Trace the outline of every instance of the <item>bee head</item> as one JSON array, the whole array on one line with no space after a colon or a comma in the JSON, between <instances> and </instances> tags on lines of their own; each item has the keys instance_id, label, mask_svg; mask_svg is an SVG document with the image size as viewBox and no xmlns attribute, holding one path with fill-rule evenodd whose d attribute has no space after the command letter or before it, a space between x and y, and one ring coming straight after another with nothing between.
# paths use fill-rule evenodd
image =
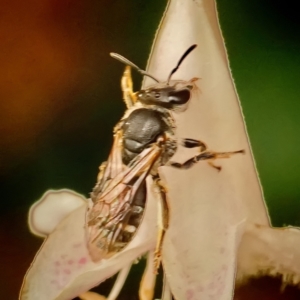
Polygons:
<instances>
[{"instance_id":1,"label":"bee head","mask_svg":"<svg viewBox=\"0 0 300 300\"><path fill-rule=\"evenodd\" d=\"M174 109L187 103L191 96L191 91L193 87L192 85L188 85L179 87L175 85L173 86L167 85L160 88L155 86L144 90L140 90L137 94L137 100L146 105L155 105L163 107L167 109Z\"/></svg>"},{"instance_id":2,"label":"bee head","mask_svg":"<svg viewBox=\"0 0 300 300\"><path fill-rule=\"evenodd\" d=\"M157 84L144 90L140 90L137 94L137 100L146 105L155 105L163 107L167 109L175 109L182 106L188 102L191 96L191 91L194 85L193 82L195 79L189 81L185 81L177 80L172 82L171 79L172 75L176 72L183 61L197 46L195 43L194 45L190 46L181 57L176 66L170 73L168 77L167 82L161 82L153 76L140 68L124 57L118 54L114 53L109 53L112 57L132 67L145 76L152 78Z\"/></svg>"}]
</instances>

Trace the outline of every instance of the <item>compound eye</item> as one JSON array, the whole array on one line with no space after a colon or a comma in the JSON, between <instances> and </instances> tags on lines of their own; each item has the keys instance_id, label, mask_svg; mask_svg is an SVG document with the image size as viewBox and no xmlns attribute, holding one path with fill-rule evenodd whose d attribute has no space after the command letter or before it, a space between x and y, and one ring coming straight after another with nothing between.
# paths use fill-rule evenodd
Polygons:
<instances>
[{"instance_id":1,"label":"compound eye","mask_svg":"<svg viewBox=\"0 0 300 300\"><path fill-rule=\"evenodd\" d=\"M158 99L160 98L160 93L156 92L155 94L155 98Z\"/></svg>"},{"instance_id":2,"label":"compound eye","mask_svg":"<svg viewBox=\"0 0 300 300\"><path fill-rule=\"evenodd\" d=\"M184 90L181 90L173 92L170 93L168 99L170 104L175 104L179 105L187 103L190 98L190 91L186 89L182 89Z\"/></svg>"}]
</instances>

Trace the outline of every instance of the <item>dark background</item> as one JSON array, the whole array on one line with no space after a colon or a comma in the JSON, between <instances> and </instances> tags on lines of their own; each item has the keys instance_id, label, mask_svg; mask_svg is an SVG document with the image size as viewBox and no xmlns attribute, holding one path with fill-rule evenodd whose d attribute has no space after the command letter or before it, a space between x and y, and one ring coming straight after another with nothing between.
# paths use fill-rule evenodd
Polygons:
<instances>
[{"instance_id":1,"label":"dark background","mask_svg":"<svg viewBox=\"0 0 300 300\"><path fill-rule=\"evenodd\" d=\"M120 81L123 65L110 58L108 53L112 51L122 54L140 66L145 67L151 44L166 3L160 0L145 1L141 0L88 0L84 1L74 0L14 0L8 1L0 0L0 162L1 192L0 229L0 299L16 299L24 274L41 242L29 233L26 222L27 212L31 204L48 189L69 188L88 196L95 182L98 166L107 156L112 140L112 128L121 116L125 107L121 100ZM300 91L300 23L296 7L292 1L264 0L218 0L220 20L230 59L231 67L243 108L253 149L273 224L277 226L288 224L300 226L300 191L298 187L300 178L300 103L299 99ZM140 268L135 268L132 282L123 293L123 299L134 299L139 279ZM135 87L139 88L142 78L135 74ZM107 281L103 289L112 283Z\"/></svg>"}]
</instances>

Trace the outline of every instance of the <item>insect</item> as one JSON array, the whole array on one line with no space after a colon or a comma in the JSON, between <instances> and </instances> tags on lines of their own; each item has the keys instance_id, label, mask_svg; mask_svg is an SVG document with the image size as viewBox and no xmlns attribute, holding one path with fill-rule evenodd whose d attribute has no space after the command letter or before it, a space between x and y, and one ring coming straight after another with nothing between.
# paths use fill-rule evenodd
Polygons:
<instances>
[{"instance_id":1,"label":"insect","mask_svg":"<svg viewBox=\"0 0 300 300\"><path fill-rule=\"evenodd\" d=\"M196 87L195 82L198 78L193 78L187 81L183 80L171 80L172 76L177 70L186 57L195 49L197 45L191 45L182 56L176 66L171 72L166 82L161 82L119 54L111 53L112 57L127 65L121 81L123 96L127 109L124 115L114 128L114 142L107 162L102 163L96 184L91 194L91 201L88 208L86 217L87 237L88 249L93 260L98 261L103 258L107 258L122 250L132 239L141 223L146 203L147 194L146 181L147 176L152 176L154 188L156 189L161 210L155 257L155 269L159 268L160 262L161 248L164 234L168 226L168 208L165 187L161 184L157 167L165 165L176 168L187 169L191 167L201 160L208 160L213 167L220 169L211 162L217 158L227 158L236 153L243 153L243 150L228 152L216 152L208 150L206 144L198 140L186 138L181 141L182 146L189 148L199 148L199 154L182 163L172 162L170 160L177 148L178 143L175 136L176 126L172 111L186 109L193 91ZM152 86L134 93L132 89L131 67L145 76L151 77L156 83Z\"/></svg>"}]
</instances>

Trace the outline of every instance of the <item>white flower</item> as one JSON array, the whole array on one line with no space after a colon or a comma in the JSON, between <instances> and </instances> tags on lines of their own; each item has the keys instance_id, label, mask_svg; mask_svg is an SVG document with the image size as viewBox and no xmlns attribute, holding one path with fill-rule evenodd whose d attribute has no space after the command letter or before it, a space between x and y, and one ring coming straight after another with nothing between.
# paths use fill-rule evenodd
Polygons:
<instances>
[{"instance_id":1,"label":"white flower","mask_svg":"<svg viewBox=\"0 0 300 300\"><path fill-rule=\"evenodd\" d=\"M21 295L21 300L71 299L87 291L101 282L110 277L122 269L127 270L131 265L133 261L148 251L154 248L156 239L156 232L155 228L156 220L156 208L153 200L149 199L143 222L138 232L130 245L121 252L109 259L94 263L89 256L86 246L85 233L85 216L87 201L84 197L80 198L82 203L79 207L72 211L68 211L66 205L73 207L78 206L79 194L69 190L61 190L59 191L48 191L34 206L35 209L31 209L31 213L29 221L30 228L34 228L35 233L41 235L41 229L46 227L41 221L44 217L47 224L49 214L55 218L57 212L65 211L65 217L61 222L57 224L57 219L53 218L53 224L54 230L50 232L40 250L37 254L24 280ZM31 222L38 219L39 223Z\"/></svg>"},{"instance_id":2,"label":"white flower","mask_svg":"<svg viewBox=\"0 0 300 300\"><path fill-rule=\"evenodd\" d=\"M231 300L233 295L235 278L240 282L252 276L256 276L262 273L272 275L282 275L284 280L295 284L299 284L300 268L300 237L299 230L294 228L276 229L271 227L246 132L238 98L228 65L227 56L217 18L214 0L172 0L169 4L155 39L147 71L160 80L165 81L184 51L194 43L199 45L189 56L172 78L188 80L194 77L201 78L198 83L199 91L195 92L187 112L176 114L178 137L199 139L206 142L210 148L218 152L245 149L246 155L234 156L227 160L216 161L222 167L222 171L218 172L206 163L200 163L189 170L175 170L169 167L160 167L160 174L168 188L168 195L170 210L170 225L165 237L162 260L169 286L175 298L179 300ZM112 258L95 263L90 260L85 244L84 229L85 203L60 222L42 246L25 278L21 300L66 300L82 293L124 268L142 254L154 248L156 237L156 201L151 197L148 202L144 220L136 236L130 245ZM180 149L172 160L182 161L193 154ZM151 84L151 79L145 78L144 86ZM147 282L151 285L152 276Z\"/></svg>"}]
</instances>

